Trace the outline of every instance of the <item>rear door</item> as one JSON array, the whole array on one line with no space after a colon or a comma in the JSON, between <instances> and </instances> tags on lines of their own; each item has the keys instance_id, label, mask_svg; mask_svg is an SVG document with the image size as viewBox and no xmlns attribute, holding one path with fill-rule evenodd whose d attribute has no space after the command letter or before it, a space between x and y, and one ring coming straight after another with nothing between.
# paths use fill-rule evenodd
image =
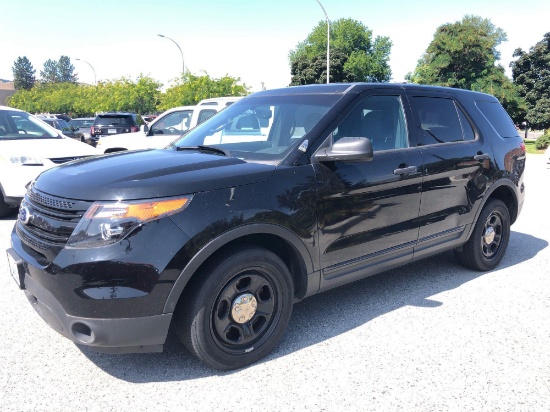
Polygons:
<instances>
[{"instance_id":1,"label":"rear door","mask_svg":"<svg viewBox=\"0 0 550 412\"><path fill-rule=\"evenodd\" d=\"M415 257L428 253L428 249L439 248L446 249L461 241L468 231L483 195L491 178L492 158L492 150L489 143L483 138L465 109L464 105L451 93L445 92L417 91L409 90L408 95L413 115L416 139L422 150L424 168L423 173L422 195L420 209L420 223L418 244L415 250Z\"/></svg>"},{"instance_id":2,"label":"rear door","mask_svg":"<svg viewBox=\"0 0 550 412\"><path fill-rule=\"evenodd\" d=\"M371 139L375 155L371 161L357 162L328 162L315 165L318 184L318 212L320 259L322 270L321 291L411 260L418 235L418 218L421 194L422 172L422 159L421 152L409 130L409 111L404 93L400 88L365 91L353 104L344 118L332 128L328 137L334 142L343 137L366 137Z\"/></svg>"}]
</instances>

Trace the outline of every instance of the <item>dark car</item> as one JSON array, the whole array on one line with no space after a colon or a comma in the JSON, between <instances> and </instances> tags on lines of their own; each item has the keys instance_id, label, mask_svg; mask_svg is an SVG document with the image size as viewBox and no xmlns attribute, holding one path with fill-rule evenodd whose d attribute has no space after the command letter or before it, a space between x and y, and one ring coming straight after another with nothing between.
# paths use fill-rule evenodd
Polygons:
<instances>
[{"instance_id":1,"label":"dark car","mask_svg":"<svg viewBox=\"0 0 550 412\"><path fill-rule=\"evenodd\" d=\"M82 118L77 118L69 120L69 125L77 129L81 133L83 134L84 140L86 143L91 144L91 128L94 122L95 117L84 117Z\"/></svg>"},{"instance_id":2,"label":"dark car","mask_svg":"<svg viewBox=\"0 0 550 412\"><path fill-rule=\"evenodd\" d=\"M112 113L111 112L97 115L91 128L91 138L96 144L100 137L116 134L138 132L142 124L145 124L141 116L137 115L134 113Z\"/></svg>"},{"instance_id":3,"label":"dark car","mask_svg":"<svg viewBox=\"0 0 550 412\"><path fill-rule=\"evenodd\" d=\"M37 117L46 123L63 133L66 136L74 139L80 141L85 142L84 134L79 131L78 128L71 126L66 120L59 118L51 116L46 117L44 116L37 115Z\"/></svg>"},{"instance_id":4,"label":"dark car","mask_svg":"<svg viewBox=\"0 0 550 412\"><path fill-rule=\"evenodd\" d=\"M454 250L459 262L476 271L495 269L505 254L510 236L510 225L516 221L524 201L525 146L506 112L493 96L469 91L426 86L359 83L303 86L258 92L237 102L195 128L166 149L122 152L71 163L43 172L28 189L12 234L8 255L14 277L40 315L61 334L79 344L110 353L162 351L171 322L185 348L212 367L222 369L240 368L267 355L283 337L294 303L314 294L447 250Z\"/></svg>"}]
</instances>

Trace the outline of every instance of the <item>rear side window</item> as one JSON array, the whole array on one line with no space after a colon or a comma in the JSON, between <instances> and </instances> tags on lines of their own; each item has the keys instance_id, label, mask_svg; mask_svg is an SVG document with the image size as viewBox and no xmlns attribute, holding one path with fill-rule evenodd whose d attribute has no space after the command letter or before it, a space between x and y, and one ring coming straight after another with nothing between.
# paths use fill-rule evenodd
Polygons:
<instances>
[{"instance_id":1,"label":"rear side window","mask_svg":"<svg viewBox=\"0 0 550 412\"><path fill-rule=\"evenodd\" d=\"M476 105L498 134L503 138L514 137L519 137L517 130L508 114L500 104L496 102L481 101L477 101Z\"/></svg>"},{"instance_id":2,"label":"rear side window","mask_svg":"<svg viewBox=\"0 0 550 412\"><path fill-rule=\"evenodd\" d=\"M412 97L413 107L417 120L422 131L421 144L428 145L443 143L457 142L467 140L474 140L475 134L469 121L452 99L435 97Z\"/></svg>"}]
</instances>

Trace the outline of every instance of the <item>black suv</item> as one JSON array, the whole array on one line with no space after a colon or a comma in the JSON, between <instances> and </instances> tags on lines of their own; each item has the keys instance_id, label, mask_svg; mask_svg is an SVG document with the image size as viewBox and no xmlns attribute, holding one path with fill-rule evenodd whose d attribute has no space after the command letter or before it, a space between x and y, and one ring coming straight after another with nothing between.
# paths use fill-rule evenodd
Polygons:
<instances>
[{"instance_id":1,"label":"black suv","mask_svg":"<svg viewBox=\"0 0 550 412\"><path fill-rule=\"evenodd\" d=\"M141 125L145 124L141 116L131 113L117 113L109 112L97 115L91 128L90 133L92 144L95 146L100 137L115 134L138 132Z\"/></svg>"},{"instance_id":2,"label":"black suv","mask_svg":"<svg viewBox=\"0 0 550 412\"><path fill-rule=\"evenodd\" d=\"M165 149L124 152L73 162L44 172L29 187L12 234L8 255L13 275L41 316L62 335L78 343L109 353L161 351L171 322L184 346L213 368L232 369L254 362L269 353L284 334L294 302L322 291L453 248L459 261L471 269L484 271L494 269L504 256L510 236L510 225L516 220L524 202L525 147L508 115L494 96L462 90L412 85L370 84L333 84L294 87L255 93L220 112Z\"/></svg>"}]
</instances>

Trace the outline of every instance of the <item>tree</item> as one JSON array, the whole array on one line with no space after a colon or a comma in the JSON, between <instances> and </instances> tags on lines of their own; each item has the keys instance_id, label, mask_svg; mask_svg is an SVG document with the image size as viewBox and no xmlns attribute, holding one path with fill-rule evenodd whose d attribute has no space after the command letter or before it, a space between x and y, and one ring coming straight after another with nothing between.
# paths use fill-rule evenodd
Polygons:
<instances>
[{"instance_id":1,"label":"tree","mask_svg":"<svg viewBox=\"0 0 550 412\"><path fill-rule=\"evenodd\" d=\"M205 72L201 75L197 76L187 71L180 80L173 86L167 89L165 94L160 97L160 102L158 106L158 110L163 111L173 107L185 105L192 105L196 104L201 100L208 98L228 96L246 96L249 92L249 88L244 84L239 84L240 79L232 77L228 75L218 79L213 79Z\"/></svg>"},{"instance_id":2,"label":"tree","mask_svg":"<svg viewBox=\"0 0 550 412\"><path fill-rule=\"evenodd\" d=\"M414 73L407 75L407 80L415 83L437 85L478 91L494 95L498 98L515 122L520 122L524 114L525 106L524 101L520 98L516 87L505 75L504 68L496 63L501 58L497 48L506 38L506 33L500 28L495 27L489 19L484 19L478 16L466 15L461 21L445 24L437 28L434 38L423 55L419 60Z\"/></svg>"},{"instance_id":3,"label":"tree","mask_svg":"<svg viewBox=\"0 0 550 412\"><path fill-rule=\"evenodd\" d=\"M62 82L76 83L78 79L77 75L74 74L74 67L71 63L69 57L65 56L61 56L58 62L49 58L44 64L44 69L40 73L41 78L43 83L64 83Z\"/></svg>"},{"instance_id":4,"label":"tree","mask_svg":"<svg viewBox=\"0 0 550 412\"><path fill-rule=\"evenodd\" d=\"M414 83L443 85L450 87L469 89L478 79L491 74L498 70L496 63L500 56L496 48L507 38L503 30L494 26L489 19L483 19L477 16L466 15L461 21L445 24L437 28L434 38L419 61L414 73L410 78Z\"/></svg>"},{"instance_id":5,"label":"tree","mask_svg":"<svg viewBox=\"0 0 550 412\"><path fill-rule=\"evenodd\" d=\"M65 82L76 83L78 80L78 76L74 72L75 68L70 61L70 58L66 56L61 56L58 62L57 67L59 79L60 82Z\"/></svg>"},{"instance_id":6,"label":"tree","mask_svg":"<svg viewBox=\"0 0 550 412\"><path fill-rule=\"evenodd\" d=\"M331 24L330 49L330 81L354 81L387 82L391 77L391 70L389 66L389 57L392 43L388 37L377 37L373 40L372 31L360 22L352 19L339 19ZM322 83L326 82L327 23L323 20L313 30L304 41L299 43L294 50L289 51L289 59L291 68L294 72L291 84L299 84ZM323 59L325 64L324 70L320 71Z\"/></svg>"},{"instance_id":7,"label":"tree","mask_svg":"<svg viewBox=\"0 0 550 412\"><path fill-rule=\"evenodd\" d=\"M28 90L32 88L36 82L35 73L36 72L31 63L26 56L18 57L14 64L12 68L14 79L14 86L16 90Z\"/></svg>"},{"instance_id":8,"label":"tree","mask_svg":"<svg viewBox=\"0 0 550 412\"><path fill-rule=\"evenodd\" d=\"M326 83L326 52L321 51L316 55L309 57L303 55L296 58L291 64L291 76L292 74L291 86L298 85L302 85L318 83ZM332 50L330 54L330 77L332 82L347 82L352 81L349 73L344 71L344 66L348 59L348 56L338 50Z\"/></svg>"},{"instance_id":9,"label":"tree","mask_svg":"<svg viewBox=\"0 0 550 412\"><path fill-rule=\"evenodd\" d=\"M520 95L526 99L527 111L526 118L530 126L536 129L546 129L550 128L550 32L544 35L542 40L533 47L531 47L528 53L520 49L516 49L513 56L519 58L510 64L514 82L518 87Z\"/></svg>"}]
</instances>

